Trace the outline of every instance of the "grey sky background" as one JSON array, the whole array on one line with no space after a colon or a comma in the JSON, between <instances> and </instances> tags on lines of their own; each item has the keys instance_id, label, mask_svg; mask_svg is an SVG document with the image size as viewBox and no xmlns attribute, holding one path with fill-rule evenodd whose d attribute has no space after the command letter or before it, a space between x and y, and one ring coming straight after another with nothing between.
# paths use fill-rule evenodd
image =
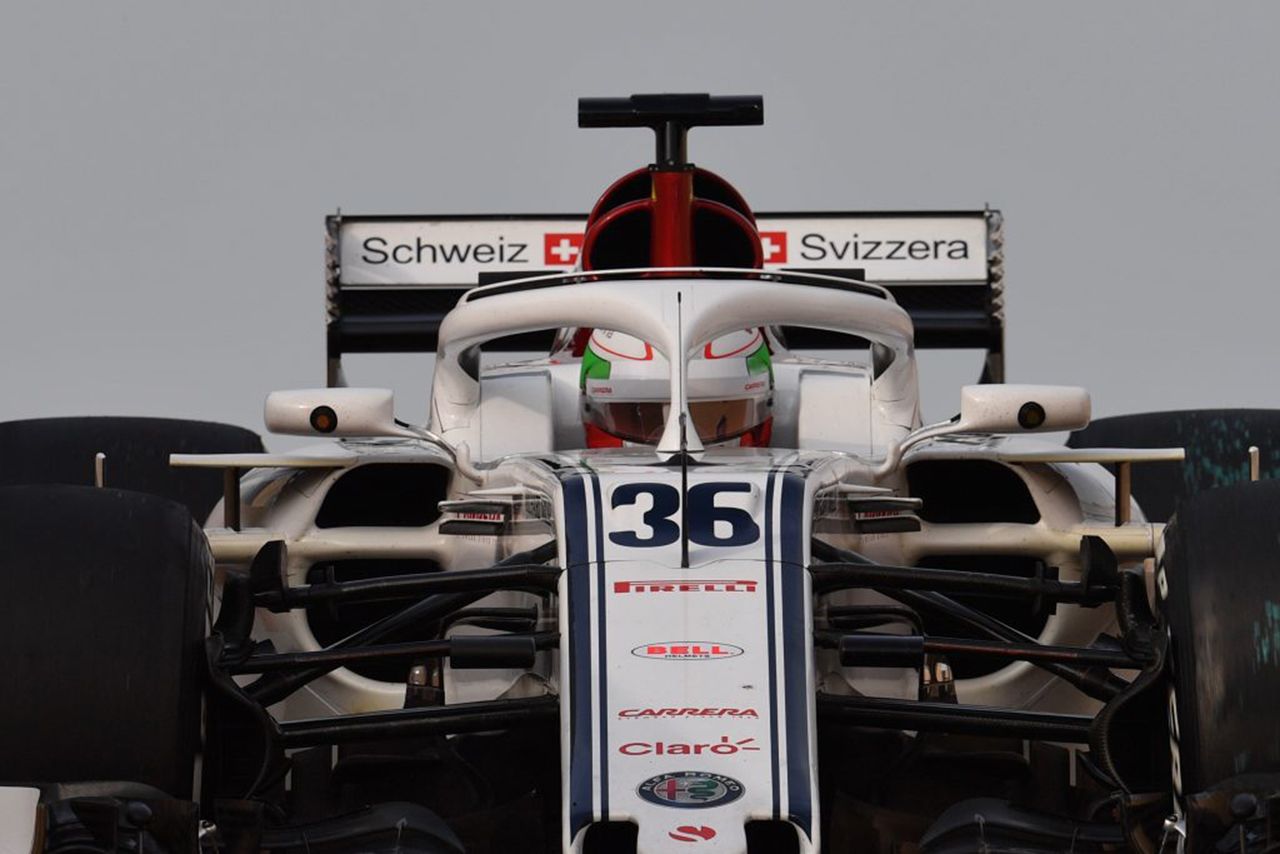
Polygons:
<instances>
[{"instance_id":1,"label":"grey sky background","mask_svg":"<svg viewBox=\"0 0 1280 854\"><path fill-rule=\"evenodd\" d=\"M261 402L268 390L324 384L322 218L339 206L349 213L582 212L612 179L651 156L649 132L577 130L576 97L666 90L765 95L764 128L695 130L692 158L732 180L757 210L1000 208L1005 212L1009 380L1081 384L1093 391L1095 414L1210 406L1280 406L1277 247L1280 237L1280 4L950 2L946 3L347 3L309 2L7 3L0 19L0 420L50 415L141 414L230 421L261 430ZM361 357L348 363L352 383L395 386L404 416L424 417L430 367L427 358ZM976 378L977 362L936 355L922 364L928 415L945 416L955 409L957 382Z\"/></svg>"}]
</instances>

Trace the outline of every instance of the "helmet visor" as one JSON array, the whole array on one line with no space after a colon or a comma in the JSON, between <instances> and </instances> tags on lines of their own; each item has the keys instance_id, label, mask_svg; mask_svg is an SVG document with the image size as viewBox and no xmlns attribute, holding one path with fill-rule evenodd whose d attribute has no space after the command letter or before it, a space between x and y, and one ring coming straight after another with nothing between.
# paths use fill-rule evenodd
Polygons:
<instances>
[{"instance_id":1,"label":"helmet visor","mask_svg":"<svg viewBox=\"0 0 1280 854\"><path fill-rule=\"evenodd\" d=\"M737 438L764 422L769 416L769 400L758 398L690 401L689 406L693 429L704 444L720 443ZM601 402L597 400L588 408L588 416L591 422L609 434L630 442L653 445L659 441L665 425L669 403L657 401L625 402Z\"/></svg>"}]
</instances>

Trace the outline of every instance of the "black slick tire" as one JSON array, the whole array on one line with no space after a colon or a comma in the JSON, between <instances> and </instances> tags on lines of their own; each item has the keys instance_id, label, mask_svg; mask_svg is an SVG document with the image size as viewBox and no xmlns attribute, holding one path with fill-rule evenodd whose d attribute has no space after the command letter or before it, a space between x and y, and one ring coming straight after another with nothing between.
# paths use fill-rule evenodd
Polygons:
<instances>
[{"instance_id":1,"label":"black slick tire","mask_svg":"<svg viewBox=\"0 0 1280 854\"><path fill-rule=\"evenodd\" d=\"M1186 449L1185 463L1151 463L1134 466L1132 472L1133 494L1149 520L1164 522L1170 519L1181 501L1204 490L1249 480L1248 448L1254 445L1261 449L1262 478L1280 477L1280 410L1258 409L1205 409L1134 414L1097 419L1084 429L1071 434L1067 443L1074 448L1155 448L1182 447Z\"/></svg>"},{"instance_id":2,"label":"black slick tire","mask_svg":"<svg viewBox=\"0 0 1280 854\"><path fill-rule=\"evenodd\" d=\"M1168 707L1175 789L1186 795L1202 791L1232 777L1280 773L1280 553L1280 481L1260 481L1205 491L1185 500L1166 531L1162 558L1157 571L1157 594L1170 637L1168 659L1171 670Z\"/></svg>"},{"instance_id":3,"label":"black slick tire","mask_svg":"<svg viewBox=\"0 0 1280 854\"><path fill-rule=\"evenodd\" d=\"M106 780L146 783L178 798L190 798L200 737L204 649L212 566L207 540L184 506L156 496L122 490L58 485L0 486L0 570L4 592L4 617L0 622L0 730L0 782L53 783Z\"/></svg>"},{"instance_id":4,"label":"black slick tire","mask_svg":"<svg viewBox=\"0 0 1280 854\"><path fill-rule=\"evenodd\" d=\"M0 422L0 485L55 483L92 486L94 482L94 461L97 453L105 453L104 476L105 486L160 495L185 505L196 520L203 523L222 494L221 472L216 469L170 467L169 454L262 453L262 439L250 430L225 424L175 419L128 417L66 417Z\"/></svg>"}]
</instances>

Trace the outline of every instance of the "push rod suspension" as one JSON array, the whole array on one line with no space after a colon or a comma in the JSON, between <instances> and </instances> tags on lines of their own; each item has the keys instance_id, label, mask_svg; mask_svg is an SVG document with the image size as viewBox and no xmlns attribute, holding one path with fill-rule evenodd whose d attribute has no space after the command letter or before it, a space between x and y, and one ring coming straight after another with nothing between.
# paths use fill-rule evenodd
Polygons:
<instances>
[{"instance_id":1,"label":"push rod suspension","mask_svg":"<svg viewBox=\"0 0 1280 854\"><path fill-rule=\"evenodd\" d=\"M820 721L886 729L926 731L1087 744L1092 717L1068 715L946 703L885 698L823 695L819 694L816 710Z\"/></svg>"},{"instance_id":2,"label":"push rod suspension","mask_svg":"<svg viewBox=\"0 0 1280 854\"><path fill-rule=\"evenodd\" d=\"M284 749L349 742L407 738L429 735L499 730L541 724L555 725L559 718L559 700L555 697L544 696L524 699L502 700L413 708L363 714L298 720L281 723L279 742Z\"/></svg>"},{"instance_id":3,"label":"push rod suspension","mask_svg":"<svg viewBox=\"0 0 1280 854\"><path fill-rule=\"evenodd\" d=\"M470 592L445 593L429 596L375 622L330 646L329 650L348 649L375 644L406 628L439 619L482 598L501 586L490 585L483 589ZM265 707L280 701L308 683L330 672L340 665L329 663L285 673L268 673L244 689L250 697ZM554 542L550 542L528 552L517 553L498 563L495 568L533 564L553 559L559 546Z\"/></svg>"},{"instance_id":4,"label":"push rod suspension","mask_svg":"<svg viewBox=\"0 0 1280 854\"><path fill-rule=\"evenodd\" d=\"M487 591L499 589L545 591L553 590L560 572L559 568L541 564L527 563L470 570L443 571L339 582L320 583L260 592L255 595L255 605L275 610L286 610L326 602L360 601L368 602L418 598L432 594Z\"/></svg>"},{"instance_id":5,"label":"push rod suspension","mask_svg":"<svg viewBox=\"0 0 1280 854\"><path fill-rule=\"evenodd\" d=\"M926 654L945 655L960 654L1007 660L1022 660L1038 664L1053 662L1123 669L1138 669L1145 663L1122 650L1050 645L1009 641L985 641L979 639L861 633L833 637L831 632L819 637L820 644L838 648L842 666L901 667L918 667Z\"/></svg>"},{"instance_id":6,"label":"push rod suspension","mask_svg":"<svg viewBox=\"0 0 1280 854\"><path fill-rule=\"evenodd\" d=\"M944 615L955 620L976 633L990 639L1018 643L1036 643L1035 639L989 615L960 603L938 592L901 589L896 586L876 589L916 611ZM1040 664L1044 669L1062 678L1088 696L1105 702L1117 695L1128 683L1103 668L1078 666L1056 661L1047 661ZM857 553L841 549L815 538L812 542L812 553L820 560L869 566L875 565Z\"/></svg>"},{"instance_id":7,"label":"push rod suspension","mask_svg":"<svg viewBox=\"0 0 1280 854\"><path fill-rule=\"evenodd\" d=\"M810 566L815 592L822 593L851 588L898 588L950 593L1041 597L1060 602L1093 604L1108 600L1113 592L1095 587L1088 588L1077 582L1067 582L1044 578L1031 578L945 569L887 565L834 562Z\"/></svg>"},{"instance_id":8,"label":"push rod suspension","mask_svg":"<svg viewBox=\"0 0 1280 854\"><path fill-rule=\"evenodd\" d=\"M235 675L293 670L321 665L346 666L361 662L406 659L410 660L445 657L453 659L460 656L470 662L482 662L471 666L486 666L492 668L516 668L532 666L537 651L552 648L558 644L559 635L555 632L533 634L513 634L486 636L474 636L353 648L329 649L311 652L260 655L224 666L228 673ZM460 663L455 661L452 666L459 667Z\"/></svg>"}]
</instances>

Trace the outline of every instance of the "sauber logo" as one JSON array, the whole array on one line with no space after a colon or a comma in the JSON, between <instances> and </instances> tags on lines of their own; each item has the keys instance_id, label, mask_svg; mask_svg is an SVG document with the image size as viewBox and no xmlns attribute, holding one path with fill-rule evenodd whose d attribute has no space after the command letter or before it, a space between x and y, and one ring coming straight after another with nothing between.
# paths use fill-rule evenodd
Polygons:
<instances>
[{"instance_id":1,"label":"sauber logo","mask_svg":"<svg viewBox=\"0 0 1280 854\"><path fill-rule=\"evenodd\" d=\"M735 657L745 652L742 648L731 644L681 641L645 644L632 649L630 654L643 658L667 660L702 660Z\"/></svg>"},{"instance_id":2,"label":"sauber logo","mask_svg":"<svg viewBox=\"0 0 1280 854\"><path fill-rule=\"evenodd\" d=\"M787 231L760 231L759 235L761 242L763 263L768 264L774 264L787 263L788 259L787 246Z\"/></svg>"},{"instance_id":3,"label":"sauber logo","mask_svg":"<svg viewBox=\"0 0 1280 854\"><path fill-rule=\"evenodd\" d=\"M618 712L618 718L634 718L643 719L676 717L681 718L700 717L719 718L723 717L755 719L759 717L757 711L751 708L745 709L712 707L698 708L685 708L666 707L662 708L646 708L624 709Z\"/></svg>"},{"instance_id":4,"label":"sauber logo","mask_svg":"<svg viewBox=\"0 0 1280 854\"><path fill-rule=\"evenodd\" d=\"M754 752L760 750L753 737L731 740L729 736L721 736L717 742L703 743L632 742L621 745L618 750L620 754L628 756L667 755L701 755L705 754L726 755L733 755L739 752Z\"/></svg>"},{"instance_id":5,"label":"sauber logo","mask_svg":"<svg viewBox=\"0 0 1280 854\"><path fill-rule=\"evenodd\" d=\"M632 593L671 593L728 592L755 593L758 585L755 580L655 580L651 581L628 580L614 582L614 592L619 594Z\"/></svg>"},{"instance_id":6,"label":"sauber logo","mask_svg":"<svg viewBox=\"0 0 1280 854\"><path fill-rule=\"evenodd\" d=\"M582 247L583 239L583 233L545 233L544 238L544 260L547 265L561 267L570 267L576 264Z\"/></svg>"},{"instance_id":7,"label":"sauber logo","mask_svg":"<svg viewBox=\"0 0 1280 854\"><path fill-rule=\"evenodd\" d=\"M674 840L684 842L697 842L709 840L716 836L716 831L712 828L708 826L679 826L673 831L669 831L668 836Z\"/></svg>"}]
</instances>

